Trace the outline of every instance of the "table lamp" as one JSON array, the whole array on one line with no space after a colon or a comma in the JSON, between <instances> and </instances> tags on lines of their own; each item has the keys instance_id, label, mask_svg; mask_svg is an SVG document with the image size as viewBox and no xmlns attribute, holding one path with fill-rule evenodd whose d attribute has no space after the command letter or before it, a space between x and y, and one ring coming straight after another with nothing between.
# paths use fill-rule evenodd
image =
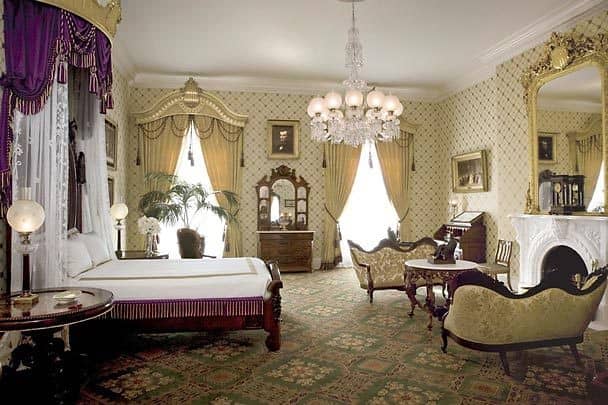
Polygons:
<instances>
[{"instance_id":1,"label":"table lamp","mask_svg":"<svg viewBox=\"0 0 608 405\"><path fill-rule=\"evenodd\" d=\"M117 230L117 252L116 250L117 255L120 255L122 251L121 244L121 230L124 229L124 225L122 222L128 214L128 208L126 204L122 203L115 203L110 209L110 213L112 217L116 222L115 227Z\"/></svg>"},{"instance_id":2,"label":"table lamp","mask_svg":"<svg viewBox=\"0 0 608 405\"><path fill-rule=\"evenodd\" d=\"M15 303L24 303L33 304L37 302L38 296L31 292L30 269L29 255L35 248L30 239L30 235L41 227L45 219L45 213L43 207L36 202L28 199L21 199L13 202L6 215L7 220L12 229L16 231L20 236L21 240L20 250L23 256L22 269L23 275L21 295L14 300Z\"/></svg>"}]
</instances>

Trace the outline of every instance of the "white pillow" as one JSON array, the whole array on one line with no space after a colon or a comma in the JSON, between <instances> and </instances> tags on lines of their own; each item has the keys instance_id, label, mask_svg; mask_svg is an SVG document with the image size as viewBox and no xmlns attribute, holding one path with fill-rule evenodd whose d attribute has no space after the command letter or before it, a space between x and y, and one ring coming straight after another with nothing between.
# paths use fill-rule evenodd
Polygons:
<instances>
[{"instance_id":1,"label":"white pillow","mask_svg":"<svg viewBox=\"0 0 608 405\"><path fill-rule=\"evenodd\" d=\"M93 265L96 266L111 260L111 256L103 240L97 235L93 232L89 233L79 234L79 239L83 242L87 249L92 261Z\"/></svg>"},{"instance_id":2,"label":"white pillow","mask_svg":"<svg viewBox=\"0 0 608 405\"><path fill-rule=\"evenodd\" d=\"M75 277L84 272L93 268L93 263L85 245L79 238L71 238L66 241L66 263L68 275L71 277Z\"/></svg>"}]
</instances>

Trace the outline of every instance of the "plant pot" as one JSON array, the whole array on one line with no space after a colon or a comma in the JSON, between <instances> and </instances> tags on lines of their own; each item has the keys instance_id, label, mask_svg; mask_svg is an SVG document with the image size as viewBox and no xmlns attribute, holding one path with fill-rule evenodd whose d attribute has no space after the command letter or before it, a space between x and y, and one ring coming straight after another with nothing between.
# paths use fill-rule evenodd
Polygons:
<instances>
[{"instance_id":1,"label":"plant pot","mask_svg":"<svg viewBox=\"0 0 608 405\"><path fill-rule=\"evenodd\" d=\"M205 245L204 238L195 231L191 229L187 228L182 228L177 230L177 237L179 249L180 254L181 258L203 258L204 249Z\"/></svg>"}]
</instances>

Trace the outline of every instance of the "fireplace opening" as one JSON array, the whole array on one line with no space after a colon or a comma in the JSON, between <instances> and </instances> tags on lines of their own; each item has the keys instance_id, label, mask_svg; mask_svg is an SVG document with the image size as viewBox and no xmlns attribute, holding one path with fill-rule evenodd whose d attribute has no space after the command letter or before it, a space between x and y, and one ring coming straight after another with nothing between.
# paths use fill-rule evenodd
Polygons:
<instances>
[{"instance_id":1,"label":"fireplace opening","mask_svg":"<svg viewBox=\"0 0 608 405\"><path fill-rule=\"evenodd\" d=\"M561 245L551 248L546 254L543 259L541 268L542 272L542 278L545 278L546 274L555 270L562 276L572 281L577 273L582 278L586 277L588 273L585 263L581 256L572 248Z\"/></svg>"}]
</instances>

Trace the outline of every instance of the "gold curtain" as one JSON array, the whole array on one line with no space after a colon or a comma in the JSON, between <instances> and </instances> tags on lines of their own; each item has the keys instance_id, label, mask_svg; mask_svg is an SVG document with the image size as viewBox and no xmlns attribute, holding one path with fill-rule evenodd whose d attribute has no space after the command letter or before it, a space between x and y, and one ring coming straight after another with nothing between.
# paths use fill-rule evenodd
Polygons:
<instances>
[{"instance_id":1,"label":"gold curtain","mask_svg":"<svg viewBox=\"0 0 608 405\"><path fill-rule=\"evenodd\" d=\"M578 167L578 171L585 176L584 184L585 200L585 205L588 205L594 193L602 161L602 143L599 135L593 135L586 138L580 139L576 141L576 148Z\"/></svg>"},{"instance_id":2,"label":"gold curtain","mask_svg":"<svg viewBox=\"0 0 608 405\"><path fill-rule=\"evenodd\" d=\"M358 167L361 149L339 144L324 144L327 165L324 172L325 182L325 208L324 237L322 249L322 260L321 269L330 269L336 266L341 260L339 241L339 231L338 220L342 213L352 188Z\"/></svg>"},{"instance_id":3,"label":"gold curtain","mask_svg":"<svg viewBox=\"0 0 608 405\"><path fill-rule=\"evenodd\" d=\"M408 214L410 209L409 196L409 177L411 162L411 152L410 143L414 135L406 132L401 132L401 138L392 142L377 142L376 145L379 160L385 185L389 199L396 211L399 218L399 234L402 240L410 240L411 236L411 221Z\"/></svg>"},{"instance_id":4,"label":"gold curtain","mask_svg":"<svg viewBox=\"0 0 608 405\"><path fill-rule=\"evenodd\" d=\"M194 122L200 139L203 154L212 186L215 191L223 190L233 192L240 197L242 172L242 143L243 129L238 127L227 124L214 118L206 117L196 117ZM224 257L240 257L243 253L241 229L237 223L228 222L225 234L225 246ZM231 208L223 195L217 195L219 206L227 209Z\"/></svg>"},{"instance_id":5,"label":"gold curtain","mask_svg":"<svg viewBox=\"0 0 608 405\"><path fill-rule=\"evenodd\" d=\"M187 132L189 120L187 115L175 115L177 116L166 117L156 121L146 124L141 124L139 129L141 136L143 151L142 167L144 176L149 173L160 172L170 174L174 174L181 149L183 139ZM146 189L150 191L150 182L146 182Z\"/></svg>"}]
</instances>

